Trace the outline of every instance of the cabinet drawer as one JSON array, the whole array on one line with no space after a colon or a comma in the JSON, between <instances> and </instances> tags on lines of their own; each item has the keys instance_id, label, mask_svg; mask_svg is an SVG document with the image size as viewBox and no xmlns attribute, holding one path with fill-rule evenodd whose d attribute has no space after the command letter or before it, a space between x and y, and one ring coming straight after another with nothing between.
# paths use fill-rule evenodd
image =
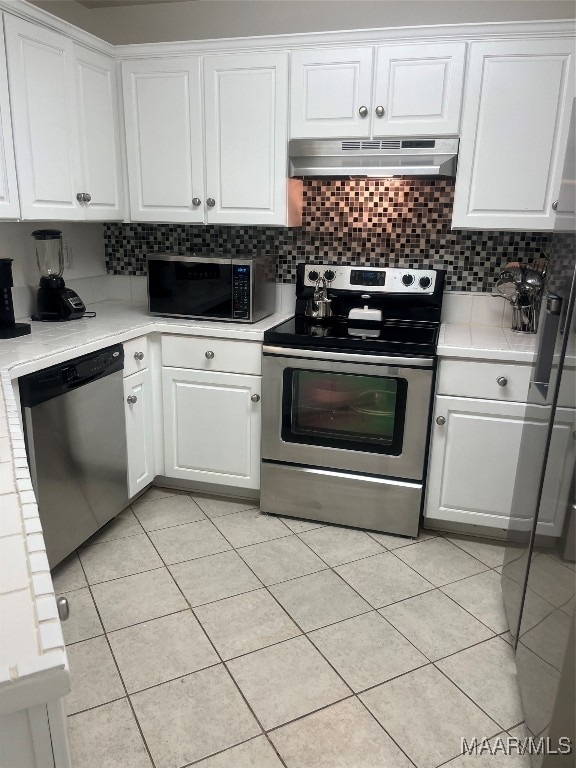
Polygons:
<instances>
[{"instance_id":1,"label":"cabinet drawer","mask_svg":"<svg viewBox=\"0 0 576 768\"><path fill-rule=\"evenodd\" d=\"M437 394L444 395L522 402L526 402L530 380L531 366L527 365L495 362L479 362L467 360L441 360L439 367Z\"/></svg>"},{"instance_id":2,"label":"cabinet drawer","mask_svg":"<svg viewBox=\"0 0 576 768\"><path fill-rule=\"evenodd\" d=\"M142 336L123 343L125 356L124 365L124 377L129 376L139 371L147 369L149 362L149 345L148 336Z\"/></svg>"},{"instance_id":3,"label":"cabinet drawer","mask_svg":"<svg viewBox=\"0 0 576 768\"><path fill-rule=\"evenodd\" d=\"M261 343L204 337L199 338L165 335L162 339L162 365L171 367L261 375Z\"/></svg>"}]
</instances>

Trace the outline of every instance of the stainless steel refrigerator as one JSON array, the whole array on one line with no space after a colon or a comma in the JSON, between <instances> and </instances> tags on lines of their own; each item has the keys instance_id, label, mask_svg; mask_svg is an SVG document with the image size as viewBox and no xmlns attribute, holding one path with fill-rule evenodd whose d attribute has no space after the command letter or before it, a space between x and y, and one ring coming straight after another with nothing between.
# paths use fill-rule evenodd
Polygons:
<instances>
[{"instance_id":1,"label":"stainless steel refrigerator","mask_svg":"<svg viewBox=\"0 0 576 768\"><path fill-rule=\"evenodd\" d=\"M529 736L550 740L539 754L531 756L532 765L539 768L561 768L576 765L575 656L576 528L575 478L576 428L576 237L573 231L576 212L574 160L574 112L573 108L571 138L557 210L557 228L552 236L547 291L542 313L537 357L533 367L520 451L502 581L504 603L514 644L518 679ZM560 737L572 739L572 753L553 754L554 750L565 751L567 742L558 743Z\"/></svg>"}]
</instances>

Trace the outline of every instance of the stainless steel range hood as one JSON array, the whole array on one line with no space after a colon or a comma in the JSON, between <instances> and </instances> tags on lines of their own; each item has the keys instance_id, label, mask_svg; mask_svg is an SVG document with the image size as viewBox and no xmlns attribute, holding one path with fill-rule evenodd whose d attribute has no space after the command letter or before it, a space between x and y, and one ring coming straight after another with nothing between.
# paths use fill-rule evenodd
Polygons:
<instances>
[{"instance_id":1,"label":"stainless steel range hood","mask_svg":"<svg viewBox=\"0 0 576 768\"><path fill-rule=\"evenodd\" d=\"M289 142L289 176L294 177L362 177L377 178L397 176L455 176L458 142L457 138L396 138L376 140L293 140Z\"/></svg>"}]
</instances>

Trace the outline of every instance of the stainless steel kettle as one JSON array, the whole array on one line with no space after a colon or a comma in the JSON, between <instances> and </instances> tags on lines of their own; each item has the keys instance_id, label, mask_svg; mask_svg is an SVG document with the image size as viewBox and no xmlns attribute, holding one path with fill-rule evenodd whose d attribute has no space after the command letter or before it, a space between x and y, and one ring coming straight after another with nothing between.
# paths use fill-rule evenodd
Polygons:
<instances>
[{"instance_id":1,"label":"stainless steel kettle","mask_svg":"<svg viewBox=\"0 0 576 768\"><path fill-rule=\"evenodd\" d=\"M328 297L326 279L321 275L316 282L313 297L308 300L305 311L305 316L313 320L322 321L330 319L333 315L331 305L331 301Z\"/></svg>"}]
</instances>

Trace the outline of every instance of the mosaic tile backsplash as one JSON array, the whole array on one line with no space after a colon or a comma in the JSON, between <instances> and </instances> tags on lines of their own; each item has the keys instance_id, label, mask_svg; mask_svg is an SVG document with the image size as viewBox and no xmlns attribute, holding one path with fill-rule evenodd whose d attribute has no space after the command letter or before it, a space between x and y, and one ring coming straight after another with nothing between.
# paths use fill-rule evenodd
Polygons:
<instances>
[{"instance_id":1,"label":"mosaic tile backsplash","mask_svg":"<svg viewBox=\"0 0 576 768\"><path fill-rule=\"evenodd\" d=\"M104 234L107 271L112 274L145 275L145 254L170 250L247 254L264 251L277 253L277 280L286 283L294 282L297 262L328 262L346 265L418 267L438 268L447 270L447 289L463 291L488 291L492 288L495 272L510 259L529 263L548 249L551 235L547 233L480 231L451 231L450 227L455 183L452 179L314 180L304 180L302 226L295 228L166 224L104 224Z\"/></svg>"}]
</instances>

